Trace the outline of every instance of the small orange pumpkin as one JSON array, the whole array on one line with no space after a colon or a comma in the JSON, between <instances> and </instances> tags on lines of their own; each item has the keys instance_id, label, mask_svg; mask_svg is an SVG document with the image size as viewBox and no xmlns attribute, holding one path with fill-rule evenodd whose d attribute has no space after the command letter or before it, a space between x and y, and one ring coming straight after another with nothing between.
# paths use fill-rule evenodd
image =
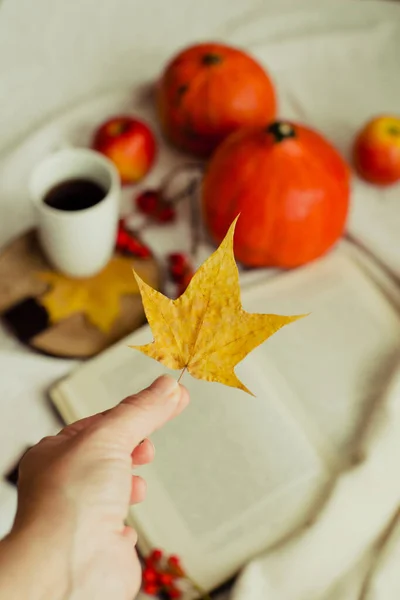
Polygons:
<instances>
[{"instance_id":1,"label":"small orange pumpkin","mask_svg":"<svg viewBox=\"0 0 400 600\"><path fill-rule=\"evenodd\" d=\"M275 122L266 127L246 128L234 133L219 147L209 163L203 183L202 200L205 222L216 244L221 242L234 218L240 213L235 233L234 247L236 259L246 265L291 268L304 264L322 255L334 244L343 233L349 206L350 182L350 172L345 162L331 144L315 131L298 124L287 122Z\"/></svg>"},{"instance_id":2,"label":"small orange pumpkin","mask_svg":"<svg viewBox=\"0 0 400 600\"><path fill-rule=\"evenodd\" d=\"M159 82L157 93L157 105L163 131L173 144L182 149L198 156L207 156L233 131L243 126L252 125L260 125L274 118L276 111L276 99L273 84L265 70L252 58L243 51L226 45L214 43L204 43L187 48L179 53L167 66Z\"/></svg>"}]
</instances>

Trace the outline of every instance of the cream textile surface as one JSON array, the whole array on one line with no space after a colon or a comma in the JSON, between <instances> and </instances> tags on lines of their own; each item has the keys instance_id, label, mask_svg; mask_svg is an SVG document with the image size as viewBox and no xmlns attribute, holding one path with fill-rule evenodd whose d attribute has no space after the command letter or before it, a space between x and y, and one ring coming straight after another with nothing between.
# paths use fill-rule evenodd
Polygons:
<instances>
[{"instance_id":1,"label":"cream textile surface","mask_svg":"<svg viewBox=\"0 0 400 600\"><path fill-rule=\"evenodd\" d=\"M353 133L371 115L387 111L400 112L400 5L395 3L342 1L309 3L259 2L224 1L183 2L166 16L157 12L162 34L146 35L153 20L154 5L136 10L137 22L141 24L131 41L124 9L133 17L124 0L100 5L89 0L80 3L80 16L71 4L65 16L57 12L56 2L38 0L38 21L31 23L24 19L24 6L29 14L28 0L4 0L0 24L0 59L8 96L0 99L3 156L0 181L1 205L0 240L1 244L33 223L26 197L26 176L36 160L59 143L68 132L73 138L80 111L70 105L88 96L92 121L131 102L130 91L123 85L153 78L163 60L178 46L200 37L215 37L244 46L267 65L278 85L281 116L300 120L323 131L348 157ZM266 554L247 566L232 593L232 600L395 600L399 598L400 525L394 519L400 501L400 374L395 379L377 417L371 420L371 434L364 442L364 462L340 477L330 499L311 527L278 550ZM74 363L30 355L2 330L0 337L3 400L0 424L3 472L25 446L58 427L43 400L43 390L55 379L68 371ZM354 180L353 201L349 224L349 233L398 275L400 271L400 213L396 203L400 201L400 186L383 191ZM0 485L0 529L5 532L9 526L15 506L15 491L5 484ZM58 34L63 27L75 23L74 40L83 47L81 66L77 72L69 52L77 46ZM392 527L374 568L371 572L372 548L391 523ZM84 28L96 5L99 36L86 36ZM36 35L37 47L30 62L28 48L16 42L24 36ZM10 25L18 32L14 49L15 70L10 72ZM13 150L13 141L24 135L27 129L43 121L41 128ZM104 81L122 90L93 99L93 92L105 89ZM50 33L38 38L46 7ZM47 55L50 36L62 52ZM44 118L63 107L64 113L45 125ZM135 54L132 64L127 63L128 52ZM42 84L33 94L37 80ZM114 32L118 21L120 29L118 35ZM92 75L85 80L84 69ZM24 371L24 382L17 375Z\"/></svg>"}]
</instances>

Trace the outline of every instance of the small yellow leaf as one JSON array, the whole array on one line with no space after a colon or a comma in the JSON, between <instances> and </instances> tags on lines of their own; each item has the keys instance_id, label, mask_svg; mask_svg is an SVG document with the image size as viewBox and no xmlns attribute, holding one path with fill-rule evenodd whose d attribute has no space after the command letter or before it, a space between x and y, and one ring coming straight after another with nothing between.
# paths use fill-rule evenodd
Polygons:
<instances>
[{"instance_id":1,"label":"small yellow leaf","mask_svg":"<svg viewBox=\"0 0 400 600\"><path fill-rule=\"evenodd\" d=\"M241 389L252 394L234 373L234 367L252 350L285 325L307 315L287 316L250 313L243 310L240 297L239 276L233 253L233 238L237 217L220 246L205 262L194 275L186 290L178 299L174 300L168 298L148 285L134 272L141 294L146 315L154 336L154 342L141 346L130 346L160 362L170 369L186 369L196 378L220 383Z\"/></svg>"},{"instance_id":2,"label":"small yellow leaf","mask_svg":"<svg viewBox=\"0 0 400 600\"><path fill-rule=\"evenodd\" d=\"M38 300L46 308L53 323L57 323L75 313L83 313L91 323L107 334L120 312L120 296L125 295L139 294L138 285L132 277L132 260L121 257L111 259L104 269L94 277L74 279L55 272L44 272L38 273L38 277L43 281L47 282L52 287Z\"/></svg>"}]
</instances>

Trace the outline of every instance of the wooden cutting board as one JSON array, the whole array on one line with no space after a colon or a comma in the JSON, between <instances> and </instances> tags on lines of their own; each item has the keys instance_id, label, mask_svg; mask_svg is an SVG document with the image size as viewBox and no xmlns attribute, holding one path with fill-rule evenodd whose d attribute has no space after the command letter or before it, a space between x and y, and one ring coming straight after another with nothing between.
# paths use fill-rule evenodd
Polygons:
<instances>
[{"instance_id":1,"label":"wooden cutting board","mask_svg":"<svg viewBox=\"0 0 400 600\"><path fill-rule=\"evenodd\" d=\"M82 313L77 313L53 325L46 310L37 299L48 289L48 285L37 278L36 272L53 270L40 249L35 230L31 230L12 242L0 252L0 316L7 329L23 343L39 351L53 356L73 358L86 358L94 356L143 324L145 320L140 294L120 297L120 313L109 332L104 333L91 324ZM132 258L132 266L140 270L142 277L153 287L159 290L161 281L159 266L154 258L144 260Z\"/></svg>"}]
</instances>

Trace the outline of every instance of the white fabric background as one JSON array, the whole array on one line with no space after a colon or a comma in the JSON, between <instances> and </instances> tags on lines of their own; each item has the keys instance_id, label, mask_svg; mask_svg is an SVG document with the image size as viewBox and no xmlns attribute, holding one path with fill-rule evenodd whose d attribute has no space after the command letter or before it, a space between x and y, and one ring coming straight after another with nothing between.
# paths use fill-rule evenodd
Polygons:
<instances>
[{"instance_id":1,"label":"white fabric background","mask_svg":"<svg viewBox=\"0 0 400 600\"><path fill-rule=\"evenodd\" d=\"M157 74L163 61L181 45L202 39L225 38L257 8L264 12L281 14L292 7L315 5L319 7L341 4L341 0L89 0L1 0L0 6L0 151L26 134L29 129L48 119L51 115L77 101L104 90Z\"/></svg>"},{"instance_id":2,"label":"white fabric background","mask_svg":"<svg viewBox=\"0 0 400 600\"><path fill-rule=\"evenodd\" d=\"M22 136L31 127L39 123L61 108L100 91L156 75L165 59L181 45L202 39L225 37L232 26L241 21L245 14L259 7L281 10L294 2L267 0L38 0L3 0L0 6L0 133L0 149ZM318 0L322 4L328 0Z\"/></svg>"},{"instance_id":3,"label":"white fabric background","mask_svg":"<svg viewBox=\"0 0 400 600\"><path fill-rule=\"evenodd\" d=\"M346 153L350 134L371 112L400 109L399 77L400 45L387 46L387 39L399 39L400 23L394 5L384 10L387 17L381 18L380 4L364 0L318 0L314 2L259 0L149 0L145 3L140 0L3 0L0 10L0 148L4 155L3 168L7 163L10 152L33 128L42 127L62 111L68 114L70 107L109 89L122 88L156 76L165 60L181 45L202 39L229 39L248 47L266 62L279 77L282 107L286 114L308 122L321 129ZM330 505L310 533L280 554L273 554L248 567L235 593L235 600L326 600L326 585L331 587L330 600L360 600L360 582L368 564L368 549L395 509L399 496L396 474L400 460L399 385L394 383L387 405L391 417L371 440L367 450L368 460L357 473L341 482ZM29 431L49 432L58 424L45 405L43 392L48 384L71 367L72 363L33 356L3 332L0 337L0 362L2 393L0 416L2 434L0 463L2 468L34 440L27 437ZM352 230L391 266L400 264L400 251L395 228L389 232L375 227L374 208L382 196L370 197L357 183L351 223ZM367 600L398 600L393 557L400 551L399 534L397 528L379 563L387 569L378 573ZM369 490L376 477L381 478L379 490L384 492L365 508L364 519L350 537L345 535L353 517L359 516L358 499ZM8 528L15 504L15 491L5 484L0 484L0 534ZM327 25L319 17L320 11L334 5L337 13ZM311 5L318 8L312 15L302 16L302 10ZM346 511L339 511L344 488L350 495L345 498ZM27 393L32 395L32 412L25 411ZM398 189L385 196L385 201L394 204ZM0 201L0 219L7 214L4 197ZM368 93L360 94L356 86L367 85ZM21 163L22 182L27 166ZM14 175L18 180L18 169L13 161ZM329 553L333 543L337 554ZM359 570L348 570L358 564ZM361 205L365 198L367 210Z\"/></svg>"}]
</instances>

